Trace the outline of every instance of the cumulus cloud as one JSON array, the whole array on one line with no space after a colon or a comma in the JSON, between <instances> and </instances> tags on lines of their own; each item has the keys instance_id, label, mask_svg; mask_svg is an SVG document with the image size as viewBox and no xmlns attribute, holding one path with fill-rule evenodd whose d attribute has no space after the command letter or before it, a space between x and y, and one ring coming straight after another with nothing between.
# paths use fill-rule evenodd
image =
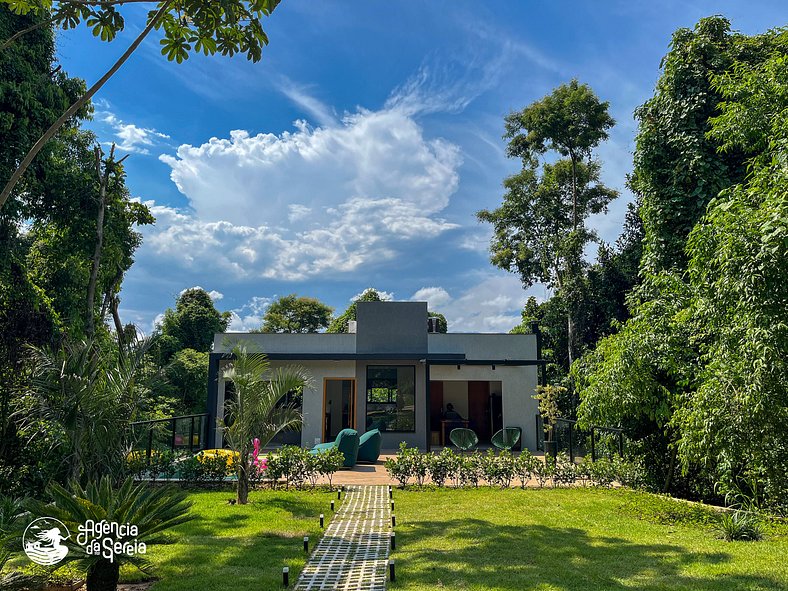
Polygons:
<instances>
[{"instance_id":1,"label":"cumulus cloud","mask_svg":"<svg viewBox=\"0 0 788 591\"><path fill-rule=\"evenodd\" d=\"M127 152L143 154L150 154L149 148L159 144L163 140L171 137L152 128L146 128L138 126L132 123L126 123L120 119L111 111L103 110L96 113L97 119L104 122L111 127L115 135L115 142L118 149ZM104 101L101 106L108 108L109 104Z\"/></svg>"},{"instance_id":2,"label":"cumulus cloud","mask_svg":"<svg viewBox=\"0 0 788 591\"><path fill-rule=\"evenodd\" d=\"M171 178L190 203L189 211L147 201L157 219L156 227L144 229L145 247L181 266L220 270L238 279L261 277L296 281L325 273L355 271L366 263L393 260L405 243L436 236L457 227L440 216L458 186L461 161L458 147L440 138L427 138L415 118L395 105L376 111L362 109L347 115L334 127L312 127L300 120L294 130L277 135L268 133L254 135L242 130L232 131L227 139L212 138L200 146L182 145L174 155L160 155L160 160L171 167Z\"/></svg>"},{"instance_id":3,"label":"cumulus cloud","mask_svg":"<svg viewBox=\"0 0 788 591\"><path fill-rule=\"evenodd\" d=\"M440 287L425 287L416 291L410 298L413 301L424 301L428 302L428 307L432 310L436 311L450 302L452 298L444 288Z\"/></svg>"},{"instance_id":4,"label":"cumulus cloud","mask_svg":"<svg viewBox=\"0 0 788 591\"><path fill-rule=\"evenodd\" d=\"M526 300L535 290L524 292L520 280L513 276L489 274L484 276L468 289L460 293L455 297L442 287L424 287L415 292L411 299L429 302L430 309L441 313L446 316L450 332L507 332L521 322L520 312Z\"/></svg>"},{"instance_id":5,"label":"cumulus cloud","mask_svg":"<svg viewBox=\"0 0 788 591\"><path fill-rule=\"evenodd\" d=\"M231 319L228 328L228 332L248 332L254 329L258 329L262 326L264 313L273 300L271 298L254 296L242 306L231 311Z\"/></svg>"}]
</instances>

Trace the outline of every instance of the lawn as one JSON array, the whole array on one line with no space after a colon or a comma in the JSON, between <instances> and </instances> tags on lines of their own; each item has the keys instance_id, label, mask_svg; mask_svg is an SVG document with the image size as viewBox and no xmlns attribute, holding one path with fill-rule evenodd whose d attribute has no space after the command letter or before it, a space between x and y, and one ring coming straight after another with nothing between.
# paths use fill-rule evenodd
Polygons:
<instances>
[{"instance_id":1,"label":"lawn","mask_svg":"<svg viewBox=\"0 0 788 591\"><path fill-rule=\"evenodd\" d=\"M212 591L224 589L256 591L281 588L282 567L288 566L293 583L304 564L303 537L308 534L311 545L316 543L321 533L318 517L321 512L330 519L330 501L336 498L336 493L314 492L255 491L250 493L250 502L247 506L230 505L227 500L235 497L233 492L197 492L190 494L196 519L171 530L172 544L151 546L147 557L154 565L154 573L160 580L153 586L152 591ZM141 573L124 569L121 580L130 582L141 578Z\"/></svg>"},{"instance_id":2,"label":"lawn","mask_svg":"<svg viewBox=\"0 0 788 591\"><path fill-rule=\"evenodd\" d=\"M397 520L396 582L391 589L410 590L454 589L459 590L648 590L736 591L743 590L773 591L788 589L788 526L769 526L764 542L725 542L716 538L709 524L710 512L695 506L642 493L604 489L459 490L442 489L431 491L396 491L394 496Z\"/></svg>"}]
</instances>

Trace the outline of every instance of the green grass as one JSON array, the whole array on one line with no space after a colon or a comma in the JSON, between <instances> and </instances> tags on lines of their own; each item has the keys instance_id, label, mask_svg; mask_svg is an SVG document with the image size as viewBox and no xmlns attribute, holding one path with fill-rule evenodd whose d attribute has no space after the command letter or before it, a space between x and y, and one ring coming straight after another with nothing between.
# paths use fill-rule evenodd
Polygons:
<instances>
[{"instance_id":1,"label":"green grass","mask_svg":"<svg viewBox=\"0 0 788 591\"><path fill-rule=\"evenodd\" d=\"M647 494L621 490L573 489L506 490L488 489L459 490L439 489L422 491L396 491L397 549L393 556L397 565L397 580L390 589L415 591L439 589L470 590L611 590L774 591L788 589L788 527L769 526L764 542L727 542L717 539L711 525L715 515L708 509Z\"/></svg>"},{"instance_id":2,"label":"green grass","mask_svg":"<svg viewBox=\"0 0 788 591\"><path fill-rule=\"evenodd\" d=\"M330 502L337 494L323 491L305 492L256 491L250 493L250 502L247 506L229 505L227 501L235 495L231 492L197 492L190 494L196 519L170 530L171 544L151 546L146 557L155 565L153 573L158 579L151 591L210 591L225 589L257 591L281 588L282 567L288 566L293 584L304 565L303 536L310 536L310 546L316 544L321 533L318 517L322 511L327 521L331 518ZM146 578L138 570L123 569L121 581L130 582Z\"/></svg>"}]
</instances>

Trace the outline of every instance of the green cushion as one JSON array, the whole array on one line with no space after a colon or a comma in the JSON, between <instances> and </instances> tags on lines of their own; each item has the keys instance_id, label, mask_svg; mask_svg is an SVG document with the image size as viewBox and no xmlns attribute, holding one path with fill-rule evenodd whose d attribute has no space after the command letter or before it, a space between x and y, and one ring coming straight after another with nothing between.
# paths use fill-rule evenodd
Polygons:
<instances>
[{"instance_id":1,"label":"green cushion","mask_svg":"<svg viewBox=\"0 0 788 591\"><path fill-rule=\"evenodd\" d=\"M381 432L377 429L373 429L363 434L359 439L358 462L371 463L377 462L380 454L382 439Z\"/></svg>"},{"instance_id":2,"label":"green cushion","mask_svg":"<svg viewBox=\"0 0 788 591\"><path fill-rule=\"evenodd\" d=\"M356 464L359 445L359 439L358 432L353 429L343 429L337 436L335 443L340 452L342 452L345 458L343 466L346 467L351 468Z\"/></svg>"}]
</instances>

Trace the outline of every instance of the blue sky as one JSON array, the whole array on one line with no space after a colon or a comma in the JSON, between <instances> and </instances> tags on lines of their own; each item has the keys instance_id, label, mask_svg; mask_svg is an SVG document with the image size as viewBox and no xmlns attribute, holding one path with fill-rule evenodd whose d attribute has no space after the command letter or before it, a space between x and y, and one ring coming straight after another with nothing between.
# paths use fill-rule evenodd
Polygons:
<instances>
[{"instance_id":1,"label":"blue sky","mask_svg":"<svg viewBox=\"0 0 788 591\"><path fill-rule=\"evenodd\" d=\"M183 289L198 285L213 293L218 309L233 311L232 330L258 327L266 305L276 296L292 293L317 297L342 312L354 295L372 286L399 300L424 299L448 318L450 331L505 332L519 322L519 311L527 295L547 296L541 285L524 291L516 276L492 268L488 259L489 228L477 223L474 212L500 204L502 179L518 167L504 155L503 118L576 76L607 101L618 124L598 151L605 183L622 191L607 213L590 221L604 241L618 237L629 196L623 185L630 169L635 127L632 111L651 95L673 31L712 14L726 14L735 29L751 35L786 22L783 2L503 2L372 0L366 2L285 0L265 24L271 42L261 62L253 65L243 57L193 57L181 65L165 61L154 34L99 94L92 126L103 140L133 154L126 162L131 194L150 204L158 223L143 230L145 240L123 285L121 315L146 332ZM101 43L84 29L60 33L58 56L68 73L95 82L140 30L145 9L130 4L126 31L112 44Z\"/></svg>"}]
</instances>

